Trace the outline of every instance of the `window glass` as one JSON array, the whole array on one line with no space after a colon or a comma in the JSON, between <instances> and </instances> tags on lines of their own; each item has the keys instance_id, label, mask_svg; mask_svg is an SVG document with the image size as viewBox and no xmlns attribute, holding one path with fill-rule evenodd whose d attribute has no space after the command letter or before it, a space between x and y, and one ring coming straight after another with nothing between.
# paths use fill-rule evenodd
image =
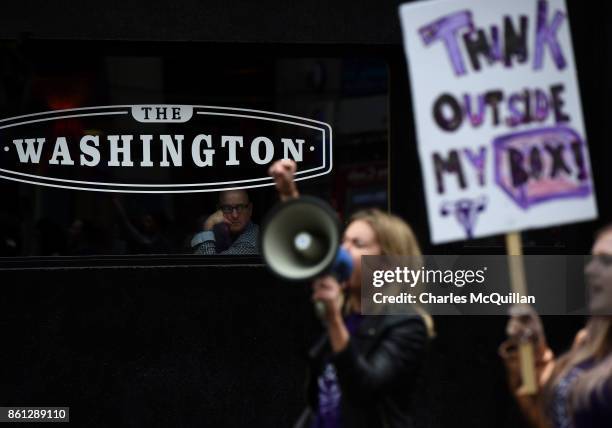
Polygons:
<instances>
[{"instance_id":1,"label":"window glass","mask_svg":"<svg viewBox=\"0 0 612 428\"><path fill-rule=\"evenodd\" d=\"M388 207L388 67L383 55L357 53L340 47L323 49L295 46L268 46L79 42L57 41L5 42L1 47L2 80L0 84L0 167L3 176L0 180L0 257L162 254L193 254L210 232L217 237L215 251L199 251L203 254L226 251L251 224L258 225L277 199L273 186L250 187L264 182L266 169L275 158L300 156L302 170L327 171L320 165L333 165L331 172L300 180L300 191L326 199L344 218L362 206ZM177 111L155 111L156 106L194 106L189 122L145 122L156 115L166 118ZM213 214L219 210L229 221L229 235L205 224L214 224ZM245 182L249 187L245 193L201 190L242 187ZM248 117L247 111L272 112L263 118ZM129 157L125 157L125 136L131 135ZM273 142L273 158L268 159L268 140ZM314 121L331 125L329 134L318 125ZM331 151L326 153L321 140L331 143ZM141 106L140 123L132 106ZM206 149L215 149L214 154L208 159ZM192 148L199 137L197 151ZM230 239L220 243L219 236Z\"/></svg>"}]
</instances>

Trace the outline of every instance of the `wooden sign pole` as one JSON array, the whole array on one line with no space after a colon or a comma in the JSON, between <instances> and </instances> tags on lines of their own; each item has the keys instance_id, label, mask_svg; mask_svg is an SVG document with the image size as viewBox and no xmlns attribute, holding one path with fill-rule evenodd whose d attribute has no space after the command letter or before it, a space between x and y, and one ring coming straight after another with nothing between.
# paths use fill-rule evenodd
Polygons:
<instances>
[{"instance_id":1,"label":"wooden sign pole","mask_svg":"<svg viewBox=\"0 0 612 428\"><path fill-rule=\"evenodd\" d=\"M518 293L523 296L527 296L527 287L523 260L521 236L519 232L506 233L506 243L512 291ZM523 395L532 395L536 393L538 388L536 379L535 364L533 344L528 341L522 341L519 345L520 369L521 370L522 384L518 392Z\"/></svg>"}]
</instances>

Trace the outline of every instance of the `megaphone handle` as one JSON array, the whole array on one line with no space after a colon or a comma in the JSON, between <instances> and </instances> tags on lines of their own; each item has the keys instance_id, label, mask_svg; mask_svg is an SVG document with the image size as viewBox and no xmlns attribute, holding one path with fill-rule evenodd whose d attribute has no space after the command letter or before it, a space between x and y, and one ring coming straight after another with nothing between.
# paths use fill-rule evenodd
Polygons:
<instances>
[{"instance_id":1,"label":"megaphone handle","mask_svg":"<svg viewBox=\"0 0 612 428\"><path fill-rule=\"evenodd\" d=\"M353 269L353 264L351 256L348 251L339 246L333 265L329 274L335 278L338 283L341 283L349 279L350 276ZM321 321L325 321L326 317L326 308L324 303L320 301L315 301L315 311L318 317ZM343 289L341 295L340 309L344 308L345 300L345 295Z\"/></svg>"},{"instance_id":2,"label":"megaphone handle","mask_svg":"<svg viewBox=\"0 0 612 428\"><path fill-rule=\"evenodd\" d=\"M314 303L314 309L317 316L322 322L326 322L326 314L327 310L326 306L324 302L320 300L316 300ZM344 293L342 293L341 296L340 308L342 309L344 307L345 299Z\"/></svg>"},{"instance_id":3,"label":"megaphone handle","mask_svg":"<svg viewBox=\"0 0 612 428\"><path fill-rule=\"evenodd\" d=\"M324 322L326 318L326 307L322 300L316 300L314 303L314 308L316 315L318 319Z\"/></svg>"}]
</instances>

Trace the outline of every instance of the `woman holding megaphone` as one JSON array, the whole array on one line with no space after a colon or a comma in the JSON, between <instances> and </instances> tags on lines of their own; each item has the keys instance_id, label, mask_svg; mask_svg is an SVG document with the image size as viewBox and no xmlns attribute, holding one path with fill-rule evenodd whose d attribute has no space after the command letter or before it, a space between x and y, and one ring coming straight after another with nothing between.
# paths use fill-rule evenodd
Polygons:
<instances>
[{"instance_id":1,"label":"woman holding megaphone","mask_svg":"<svg viewBox=\"0 0 612 428\"><path fill-rule=\"evenodd\" d=\"M310 351L311 368L307 386L308 406L295 426L308 428L325 427L412 427L410 403L415 383L429 339L433 334L433 323L428 315L421 311L419 315L392 316L388 315L361 316L361 256L374 255L395 255L420 256L420 248L410 227L399 218L376 209L367 209L352 216L344 232L341 246L351 255L353 270L348 280L341 283L332 275L321 276L313 281L312 300L324 304L323 317L327 332ZM289 160L279 160L270 167L269 174L274 178L281 200L286 201L300 196L294 181L296 163Z\"/></svg>"}]
</instances>

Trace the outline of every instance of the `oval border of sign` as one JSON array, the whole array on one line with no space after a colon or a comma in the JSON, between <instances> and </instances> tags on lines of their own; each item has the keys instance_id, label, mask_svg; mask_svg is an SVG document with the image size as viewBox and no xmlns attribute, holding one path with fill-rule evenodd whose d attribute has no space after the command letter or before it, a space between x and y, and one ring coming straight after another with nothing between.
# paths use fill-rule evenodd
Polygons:
<instances>
[{"instance_id":1,"label":"oval border of sign","mask_svg":"<svg viewBox=\"0 0 612 428\"><path fill-rule=\"evenodd\" d=\"M65 189L107 192L134 193L195 193L237 189L273 186L274 182L271 177L267 177L227 182L178 184L146 184L89 182L74 180L44 177L33 174L28 174L0 168L0 178L25 183ZM260 110L230 107L189 105L194 111L194 115L214 115L234 117L242 117L255 120L264 120L271 121L315 129L322 132L323 166L296 172L295 181L305 180L328 174L332 171L332 127L327 123L298 116ZM0 119L0 130L32 123L62 119L91 116L97 116L131 114L131 109L141 105L115 105L107 106L87 107L36 113L8 118ZM159 106L181 106L170 104L159 104ZM65 114L85 111L79 114Z\"/></svg>"}]
</instances>

